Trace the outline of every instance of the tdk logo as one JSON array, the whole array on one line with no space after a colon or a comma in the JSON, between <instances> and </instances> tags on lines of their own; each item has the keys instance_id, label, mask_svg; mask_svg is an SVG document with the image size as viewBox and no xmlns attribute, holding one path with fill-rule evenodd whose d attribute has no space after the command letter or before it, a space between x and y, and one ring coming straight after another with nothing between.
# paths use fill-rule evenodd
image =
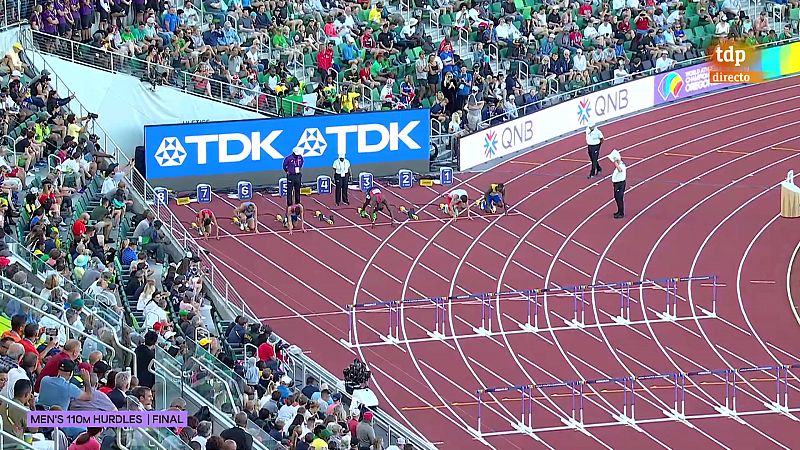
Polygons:
<instances>
[{"instance_id":1,"label":"tdk logo","mask_svg":"<svg viewBox=\"0 0 800 450\"><path fill-rule=\"evenodd\" d=\"M158 165L162 167L176 167L182 165L186 159L188 146L196 146L197 164L204 165L210 162L233 163L248 160L259 161L263 157L275 159L283 159L285 155L276 149L276 141L285 131L274 130L265 135L258 131L247 134L241 133L233 133L187 136L182 141L175 137L167 137L162 140L154 155ZM409 134L419 125L421 121L410 121L401 129L398 123L392 122L385 126L381 124L372 124L326 127L324 133L317 128L306 128L300 135L294 146L280 146L287 154L294 149L300 149L304 157L315 157L322 156L329 145L335 145L337 150L342 149L348 152L348 135L356 134L357 153L374 153L387 149L397 151L401 142L409 149L418 149L422 148Z\"/></svg>"}]
</instances>

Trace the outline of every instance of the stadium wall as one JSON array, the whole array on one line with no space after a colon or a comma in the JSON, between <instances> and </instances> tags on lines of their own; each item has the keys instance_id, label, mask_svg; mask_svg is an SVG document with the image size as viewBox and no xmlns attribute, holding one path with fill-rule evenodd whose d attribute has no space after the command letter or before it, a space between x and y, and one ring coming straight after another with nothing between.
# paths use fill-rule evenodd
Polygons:
<instances>
[{"instance_id":1,"label":"stadium wall","mask_svg":"<svg viewBox=\"0 0 800 450\"><path fill-rule=\"evenodd\" d=\"M703 63L614 86L578 97L534 113L462 137L459 141L460 152L459 170L466 171L491 163L496 163L499 159L513 156L563 136L569 135L584 129L589 120L599 123L631 115L661 105L736 86L729 84L712 84L709 77L710 64ZM760 59L761 69L767 80L800 73L800 41L786 45L764 49Z\"/></svg>"},{"instance_id":2,"label":"stadium wall","mask_svg":"<svg viewBox=\"0 0 800 450\"><path fill-rule=\"evenodd\" d=\"M136 147L144 144L144 126L168 123L183 123L264 118L260 114L225 104L185 94L177 90L166 87L160 87L153 90L152 86L126 74L114 74L82 65L75 64L49 55L40 55L33 59L37 70L47 69L56 72L62 83L57 83L56 89L61 97L67 96L69 87L86 109L99 115L98 123L114 140L128 158L133 158ZM17 30L12 30L13 42L17 40Z\"/></svg>"}]
</instances>

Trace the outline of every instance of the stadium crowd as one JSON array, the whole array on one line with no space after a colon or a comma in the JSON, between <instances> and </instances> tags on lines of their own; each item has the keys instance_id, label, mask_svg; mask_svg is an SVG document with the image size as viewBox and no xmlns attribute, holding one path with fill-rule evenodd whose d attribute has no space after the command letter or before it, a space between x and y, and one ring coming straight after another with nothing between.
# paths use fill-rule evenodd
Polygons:
<instances>
[{"instance_id":1,"label":"stadium crowd","mask_svg":"<svg viewBox=\"0 0 800 450\"><path fill-rule=\"evenodd\" d=\"M339 112L428 106L441 131L455 134L476 128L479 122L498 122L531 112L596 83L620 83L652 70L662 71L698 56L716 38L736 38L759 44L792 37L791 24L780 30L773 29L765 11L753 19L744 12L748 5L740 0L660 1L651 0L575 1L505 0L493 3L414 0L412 12L405 3L398 8L381 2L357 2L276 0L267 2L209 0L197 5L191 0L182 3L115 0L61 2L57 0L37 6L30 19L32 28L43 33L40 44L56 52L66 52L63 41L53 42L43 37L56 36L87 43L92 48L139 59L148 67L146 76L168 84L190 79L191 90L244 105L262 107L283 97L303 102L301 94L315 92L318 107ZM117 64L118 70L132 70L140 64ZM91 58L106 58L105 53L89 52ZM798 4L787 2L787 15ZM303 69L313 74L308 83Z\"/></svg>"},{"instance_id":2,"label":"stadium crowd","mask_svg":"<svg viewBox=\"0 0 800 450\"><path fill-rule=\"evenodd\" d=\"M209 405L233 416L234 428L216 430L208 406L192 411L187 427L168 431L167 439L155 439L168 449L189 447L193 450L251 450L259 436L268 436L289 449L384 449L372 426L372 413L362 408L349 409L342 395L310 378L299 390L285 370L283 348L269 328L240 316L231 324L219 321L205 293L200 260L195 254L177 255L168 247L166 229L153 213L134 201L126 180L132 164L119 164L94 135L93 113L79 118L68 109L72 98L58 98L47 71L37 74L28 63L20 44L15 42L2 61L6 71L0 91L0 100L6 145L0 146L0 286L0 405L4 429L21 441L9 448L37 441L56 444L56 449L84 450L118 448L114 429L40 428L28 426L24 408L55 411L187 409L187 400L172 393L157 376L156 356L163 365L170 356L183 374L191 374L187 384L201 394L215 393L214 368L222 368L235 396ZM150 446L153 439L131 439L127 448ZM244 344L257 346L257 354L244 355ZM394 448L411 449L401 437Z\"/></svg>"}]
</instances>

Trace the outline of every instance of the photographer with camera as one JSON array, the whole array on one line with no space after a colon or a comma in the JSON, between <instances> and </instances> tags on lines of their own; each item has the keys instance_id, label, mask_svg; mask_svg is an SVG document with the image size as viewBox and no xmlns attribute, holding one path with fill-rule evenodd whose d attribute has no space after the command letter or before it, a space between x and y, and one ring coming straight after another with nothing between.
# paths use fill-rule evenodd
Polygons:
<instances>
[{"instance_id":1,"label":"photographer with camera","mask_svg":"<svg viewBox=\"0 0 800 450\"><path fill-rule=\"evenodd\" d=\"M85 133L87 130L87 122L98 118L98 114L90 113L86 116L78 118L75 114L71 113L66 118L67 129L66 132L67 136L71 136L77 142L81 133Z\"/></svg>"}]
</instances>

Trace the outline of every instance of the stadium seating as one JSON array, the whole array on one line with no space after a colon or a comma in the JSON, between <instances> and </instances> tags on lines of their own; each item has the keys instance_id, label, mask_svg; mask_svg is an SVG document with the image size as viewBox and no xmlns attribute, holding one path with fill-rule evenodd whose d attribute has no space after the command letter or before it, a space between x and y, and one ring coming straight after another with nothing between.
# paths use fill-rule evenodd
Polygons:
<instances>
[{"instance_id":1,"label":"stadium seating","mask_svg":"<svg viewBox=\"0 0 800 450\"><path fill-rule=\"evenodd\" d=\"M110 392L118 379L108 373L130 373L118 409L185 409L198 418L177 435L170 429L141 430L133 434L107 429L102 437L133 448L186 449L195 441L227 449L232 447L218 436L230 438L237 433L224 431L241 426L254 438L252 449L278 449L310 433L317 439L346 444L351 438L341 431L348 418L344 405L318 414L327 426L319 428L302 420L296 431L288 428L295 416L304 419L303 411L317 403L296 392L297 375L299 359L287 365L286 346L273 333L264 331L261 325L238 316L238 327L225 320L211 302L210 293L200 281L203 274L196 257L169 246L165 235L160 249L154 233L171 231L160 227L138 192L123 184L138 184L127 162L121 166L100 147L100 140L84 125L93 119L75 100L39 102L18 94L30 87L34 94L58 74L11 73L2 81L14 105L5 105L10 125L3 152L0 203L0 282L3 294L0 300L0 331L12 341L25 335L26 324L31 324L29 340L50 358L59 358L80 342L87 370L99 372L90 381L73 376L73 383L93 383ZM275 431L276 414L263 407L277 391L292 395L284 432ZM2 358L1 372L25 366L24 349L18 358ZM24 411L29 405L15 403L13 388L1 401L13 410ZM47 431L38 439L71 441L76 435L64 436ZM49 336L56 336L54 347L47 349ZM30 367L30 377L46 369ZM198 430L206 434L202 440L195 439ZM19 446L30 448L18 434ZM67 107L78 113L74 122ZM339 398L332 381L330 391ZM265 359L255 365L255 356ZM33 403L45 409L52 405ZM155 298L161 293L166 301Z\"/></svg>"},{"instance_id":2,"label":"stadium seating","mask_svg":"<svg viewBox=\"0 0 800 450\"><path fill-rule=\"evenodd\" d=\"M498 1L473 7L465 2L456 10L447 1L433 5L427 0L415 0L414 4L350 5L344 11L327 9L320 3L302 6L301 12L293 2L276 2L274 10L242 8L239 4L217 9L204 2L198 7L161 11L127 33L132 17L120 16L121 34L100 32L83 44L57 39L54 44L42 35L36 40L41 49L75 61L140 76L157 83L171 84L193 94L203 95L273 115L303 114L302 102L316 101L316 114L415 107L434 107L434 132L445 135L475 128L462 113L459 124L451 124L453 113L463 108L473 85L478 87L475 98L486 100L481 122L504 120L535 109L590 91L655 71L655 58L665 50L676 65L697 63L717 32L715 23L728 19L731 37L745 38L747 24L738 25L731 16L721 19L716 4L704 6L685 0L651 4L642 10L638 1L601 6L599 2L572 3L565 8L535 0ZM439 74L417 80L417 62L420 54L436 53ZM488 103L502 103L501 117L488 117ZM773 39L765 31L754 38L761 43ZM435 93L442 92L448 101L442 109ZM550 57L558 53L560 61L568 50L566 65ZM461 76L458 66L466 66L468 75ZM641 21L636 12L645 12L648 21ZM445 76L449 71L455 75L451 83ZM742 12L754 16L755 9ZM799 13L789 9L790 18ZM77 41L75 33L65 35Z\"/></svg>"}]
</instances>

